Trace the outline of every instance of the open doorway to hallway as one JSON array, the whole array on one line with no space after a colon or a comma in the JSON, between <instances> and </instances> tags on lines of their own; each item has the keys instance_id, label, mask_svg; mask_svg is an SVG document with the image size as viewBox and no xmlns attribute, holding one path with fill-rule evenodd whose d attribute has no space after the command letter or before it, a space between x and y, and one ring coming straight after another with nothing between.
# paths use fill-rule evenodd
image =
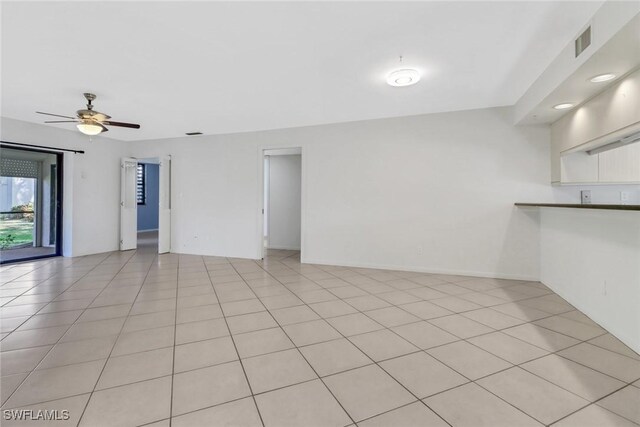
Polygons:
<instances>
[{"instance_id":1,"label":"open doorway to hallway","mask_svg":"<svg viewBox=\"0 0 640 427\"><path fill-rule=\"evenodd\" d=\"M158 248L159 208L159 159L138 159L136 179L137 209L137 246L138 250L147 250L157 252Z\"/></svg>"},{"instance_id":2,"label":"open doorway to hallway","mask_svg":"<svg viewBox=\"0 0 640 427\"><path fill-rule=\"evenodd\" d=\"M0 262L5 263L61 255L62 225L62 154L40 150L18 148L2 145L1 149L0 162Z\"/></svg>"},{"instance_id":3,"label":"open doorway to hallway","mask_svg":"<svg viewBox=\"0 0 640 427\"><path fill-rule=\"evenodd\" d=\"M169 155L164 157L139 159L129 157L121 159L120 241L120 251L138 249L140 244L151 250L155 249L157 253L168 253L171 249L171 160ZM137 239L140 232L140 241Z\"/></svg>"},{"instance_id":4,"label":"open doorway to hallway","mask_svg":"<svg viewBox=\"0 0 640 427\"><path fill-rule=\"evenodd\" d=\"M301 251L302 226L302 148L264 149L263 162L264 171L263 180L264 184L263 211L263 246L262 250L263 256L279 253L283 255Z\"/></svg>"}]
</instances>

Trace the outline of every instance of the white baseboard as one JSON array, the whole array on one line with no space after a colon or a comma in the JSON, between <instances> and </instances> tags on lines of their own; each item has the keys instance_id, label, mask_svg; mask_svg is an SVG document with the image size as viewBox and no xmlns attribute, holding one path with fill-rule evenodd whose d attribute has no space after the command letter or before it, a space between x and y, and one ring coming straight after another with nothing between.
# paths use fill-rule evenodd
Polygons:
<instances>
[{"instance_id":1,"label":"white baseboard","mask_svg":"<svg viewBox=\"0 0 640 427\"><path fill-rule=\"evenodd\" d=\"M502 279L530 281L539 281L538 277L526 275L507 274L498 272L475 271L465 270L454 270L442 269L420 266L407 266L380 264L375 264L363 263L320 260L310 259L305 257L301 261L302 263L324 265L328 265L359 268L365 268L387 270L404 271L425 273L432 274L455 275Z\"/></svg>"},{"instance_id":2,"label":"white baseboard","mask_svg":"<svg viewBox=\"0 0 640 427\"><path fill-rule=\"evenodd\" d=\"M283 250L290 250L299 251L300 249L300 247L294 247L276 246L267 246L266 249Z\"/></svg>"}]
</instances>

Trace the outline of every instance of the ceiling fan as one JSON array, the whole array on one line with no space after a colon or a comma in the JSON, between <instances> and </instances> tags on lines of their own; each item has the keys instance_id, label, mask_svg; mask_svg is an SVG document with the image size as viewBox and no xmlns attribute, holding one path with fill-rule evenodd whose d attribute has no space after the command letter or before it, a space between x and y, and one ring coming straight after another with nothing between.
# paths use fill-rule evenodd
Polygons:
<instances>
[{"instance_id":1,"label":"ceiling fan","mask_svg":"<svg viewBox=\"0 0 640 427\"><path fill-rule=\"evenodd\" d=\"M108 131L107 126L112 126L139 129L141 125L137 124L118 122L109 120L111 117L103 113L93 110L92 101L96 99L96 95L91 93L84 93L84 96L88 102L85 109L81 109L76 112L77 117L54 114L36 111L36 113L46 115L66 118L71 120L46 121L43 123L77 123L78 130L84 134L92 136Z\"/></svg>"}]
</instances>

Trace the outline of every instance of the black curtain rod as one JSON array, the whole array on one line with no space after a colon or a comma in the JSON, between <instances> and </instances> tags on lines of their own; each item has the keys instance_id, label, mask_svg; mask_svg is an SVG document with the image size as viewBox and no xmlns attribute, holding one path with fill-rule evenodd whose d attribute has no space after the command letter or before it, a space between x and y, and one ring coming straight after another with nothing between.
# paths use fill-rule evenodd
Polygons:
<instances>
[{"instance_id":1,"label":"black curtain rod","mask_svg":"<svg viewBox=\"0 0 640 427\"><path fill-rule=\"evenodd\" d=\"M19 146L38 148L41 148L54 151L58 151L71 152L77 154L83 154L86 152L82 150L77 150L62 148L58 148L39 145L20 143L5 141L0 141L0 144L9 144Z\"/></svg>"}]
</instances>

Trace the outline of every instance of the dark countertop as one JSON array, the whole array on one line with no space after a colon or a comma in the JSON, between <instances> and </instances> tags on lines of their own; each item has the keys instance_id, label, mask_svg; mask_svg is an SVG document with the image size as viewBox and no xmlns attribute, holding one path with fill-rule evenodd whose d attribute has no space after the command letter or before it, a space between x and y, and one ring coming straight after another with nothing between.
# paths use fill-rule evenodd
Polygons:
<instances>
[{"instance_id":1,"label":"dark countertop","mask_svg":"<svg viewBox=\"0 0 640 427\"><path fill-rule=\"evenodd\" d=\"M636 211L640 211L640 205L630 205L608 204L565 204L543 203L515 203L515 206L522 207L543 207L566 208L591 209L615 210Z\"/></svg>"}]
</instances>

